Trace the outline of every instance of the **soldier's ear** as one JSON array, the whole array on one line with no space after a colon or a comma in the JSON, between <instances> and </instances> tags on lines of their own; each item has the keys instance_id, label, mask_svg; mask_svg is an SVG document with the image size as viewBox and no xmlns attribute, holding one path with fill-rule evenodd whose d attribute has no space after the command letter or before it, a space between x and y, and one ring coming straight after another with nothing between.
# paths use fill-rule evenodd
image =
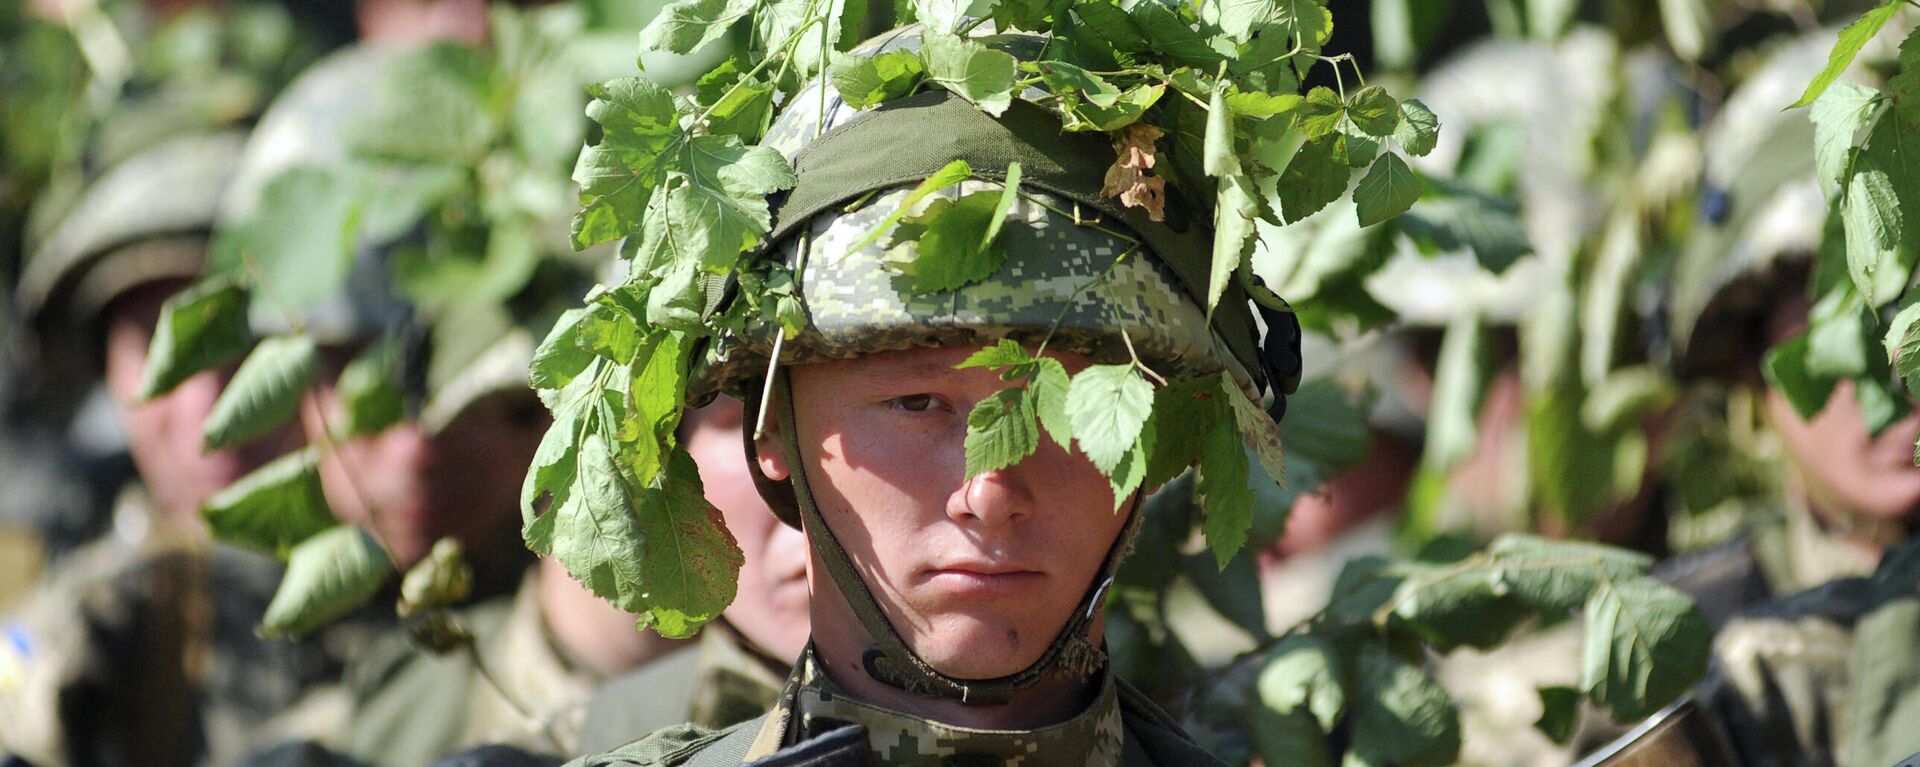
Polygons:
<instances>
[{"instance_id":1,"label":"soldier's ear","mask_svg":"<svg viewBox=\"0 0 1920 767\"><path fill-rule=\"evenodd\" d=\"M757 438L752 440L754 462L763 476L775 482L785 481L791 473L782 444L778 421L770 418ZM755 424L748 423L743 425L750 433Z\"/></svg>"}]
</instances>

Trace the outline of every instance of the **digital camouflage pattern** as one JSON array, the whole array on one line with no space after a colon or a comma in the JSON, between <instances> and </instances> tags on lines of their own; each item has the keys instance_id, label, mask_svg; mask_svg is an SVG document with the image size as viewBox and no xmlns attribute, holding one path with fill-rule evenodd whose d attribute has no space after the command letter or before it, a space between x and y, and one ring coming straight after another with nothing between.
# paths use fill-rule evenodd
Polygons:
<instances>
[{"instance_id":1,"label":"digital camouflage pattern","mask_svg":"<svg viewBox=\"0 0 1920 767\"><path fill-rule=\"evenodd\" d=\"M804 330L782 344L781 364L796 364L919 347L990 345L1007 338L1032 348L1051 335L1049 346L1082 353L1102 364L1126 363L1129 350L1113 328L1124 328L1139 356L1163 375L1204 376L1222 371L1233 357L1221 349L1203 314L1161 264L1137 247L1056 213L1074 208L1072 202L1036 191L1014 203L1001 239L1006 260L998 271L977 283L942 293L916 293L906 286L910 279L889 264L913 260L915 244L906 241L890 252L884 241L851 250L912 194L913 186L902 186L873 196L854 212L819 218L785 252L788 266L798 278L808 320ZM764 376L773 333L768 333L705 373L718 380ZM997 190L997 185L970 179L929 199L956 199L968 193Z\"/></svg>"},{"instance_id":2,"label":"digital camouflage pattern","mask_svg":"<svg viewBox=\"0 0 1920 767\"><path fill-rule=\"evenodd\" d=\"M574 760L573 767L637 767L734 764L763 757L857 724L867 763L914 765L980 764L996 767L1199 765L1219 763L1187 738L1166 714L1112 674L1103 672L1095 681L1098 692L1087 708L1065 722L1037 730L1009 731L978 730L942 724L851 699L825 676L809 649L796 668L778 704L766 716L722 730L693 726L670 728L605 754Z\"/></svg>"}]
</instances>

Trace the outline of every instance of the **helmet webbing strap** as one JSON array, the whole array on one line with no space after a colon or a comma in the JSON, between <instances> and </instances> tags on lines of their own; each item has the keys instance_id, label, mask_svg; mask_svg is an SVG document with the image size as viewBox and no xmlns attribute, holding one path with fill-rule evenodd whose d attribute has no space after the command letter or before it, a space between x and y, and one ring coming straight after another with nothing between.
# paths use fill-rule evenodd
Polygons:
<instances>
[{"instance_id":1,"label":"helmet webbing strap","mask_svg":"<svg viewBox=\"0 0 1920 767\"><path fill-rule=\"evenodd\" d=\"M1059 672L1085 678L1105 664L1105 653L1091 641L1094 618L1141 520L1141 501L1137 495L1129 505L1127 521L1116 538L1074 613L1037 660L1023 670L997 678L981 680L959 679L946 675L918 656L892 626L874 595L816 506L801 457L794 413L791 382L784 369L777 371L775 415L789 466L794 499L810 546L874 642L861 659L866 674L881 683L923 696L953 700L965 705L993 705L1006 703L1014 693L1032 686L1049 673Z\"/></svg>"}]
</instances>

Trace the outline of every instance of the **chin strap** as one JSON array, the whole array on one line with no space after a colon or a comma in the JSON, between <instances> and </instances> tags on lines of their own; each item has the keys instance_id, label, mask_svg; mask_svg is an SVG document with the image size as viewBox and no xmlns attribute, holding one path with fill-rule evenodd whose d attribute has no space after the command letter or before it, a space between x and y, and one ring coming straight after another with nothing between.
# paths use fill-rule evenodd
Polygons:
<instances>
[{"instance_id":1,"label":"chin strap","mask_svg":"<svg viewBox=\"0 0 1920 767\"><path fill-rule=\"evenodd\" d=\"M1141 502L1137 495L1129 505L1127 522L1108 550L1101 567L1076 610L1040 657L1030 666L1014 674L986 680L957 679L940 672L912 651L887 619L877 600L814 503L798 444L789 378L784 369L776 373L775 415L791 471L791 511L795 510L814 552L874 642L862 656L864 671L876 681L919 695L956 701L964 705L994 705L1006 703L1014 693L1030 687L1052 672L1085 678L1098 671L1106 662L1105 653L1090 638L1096 615L1141 520ZM784 492L767 497L776 509L790 499ZM757 483L762 480L757 469L753 472ZM762 484L763 496L770 489ZM790 514L780 513L784 522Z\"/></svg>"}]
</instances>

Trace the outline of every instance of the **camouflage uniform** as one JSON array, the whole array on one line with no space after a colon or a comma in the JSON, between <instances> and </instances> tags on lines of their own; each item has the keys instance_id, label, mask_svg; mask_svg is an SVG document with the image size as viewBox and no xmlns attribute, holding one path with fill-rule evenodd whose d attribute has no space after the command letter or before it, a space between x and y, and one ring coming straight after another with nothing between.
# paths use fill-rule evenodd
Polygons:
<instances>
[{"instance_id":1,"label":"camouflage uniform","mask_svg":"<svg viewBox=\"0 0 1920 767\"><path fill-rule=\"evenodd\" d=\"M721 729L758 716L778 701L789 670L786 664L772 661L750 648L745 639L722 619L703 628L696 646L659 659L602 684L587 702L573 753L604 752L640 736L674 724L687 723Z\"/></svg>"}]
</instances>

